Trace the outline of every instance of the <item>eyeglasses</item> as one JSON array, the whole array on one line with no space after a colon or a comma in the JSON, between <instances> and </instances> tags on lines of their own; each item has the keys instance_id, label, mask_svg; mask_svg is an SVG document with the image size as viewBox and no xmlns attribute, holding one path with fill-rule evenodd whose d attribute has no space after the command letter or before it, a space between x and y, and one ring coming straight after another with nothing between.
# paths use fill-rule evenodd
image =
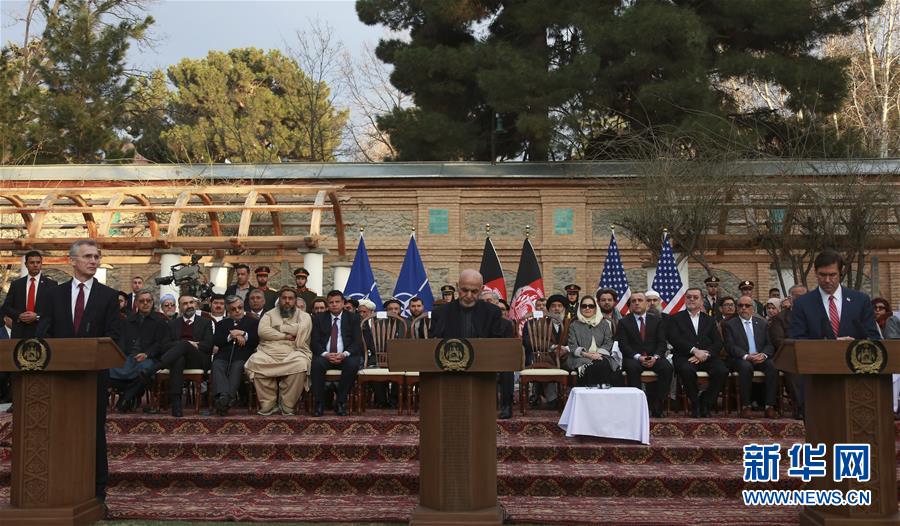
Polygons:
<instances>
[{"instance_id":1,"label":"eyeglasses","mask_svg":"<svg viewBox=\"0 0 900 526\"><path fill-rule=\"evenodd\" d=\"M583 304L579 306L582 309L594 309L597 307L593 304Z\"/></svg>"},{"instance_id":2,"label":"eyeglasses","mask_svg":"<svg viewBox=\"0 0 900 526\"><path fill-rule=\"evenodd\" d=\"M164 303L163 302L162 307L175 307L175 304L173 303Z\"/></svg>"},{"instance_id":3,"label":"eyeglasses","mask_svg":"<svg viewBox=\"0 0 900 526\"><path fill-rule=\"evenodd\" d=\"M141 299L137 299L138 303L152 303L154 299L150 298L143 298ZM173 304L172 306L174 306Z\"/></svg>"},{"instance_id":4,"label":"eyeglasses","mask_svg":"<svg viewBox=\"0 0 900 526\"><path fill-rule=\"evenodd\" d=\"M874 310L886 310L888 309L884 306L879 304L874 306Z\"/></svg>"},{"instance_id":5,"label":"eyeglasses","mask_svg":"<svg viewBox=\"0 0 900 526\"><path fill-rule=\"evenodd\" d=\"M752 308L754 304L742 303L737 305L740 308Z\"/></svg>"}]
</instances>

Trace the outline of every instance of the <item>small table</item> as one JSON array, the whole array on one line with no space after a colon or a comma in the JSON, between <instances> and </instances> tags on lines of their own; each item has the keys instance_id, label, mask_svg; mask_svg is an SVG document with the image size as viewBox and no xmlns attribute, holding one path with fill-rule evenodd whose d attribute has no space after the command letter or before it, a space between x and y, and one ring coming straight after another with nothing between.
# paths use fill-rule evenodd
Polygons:
<instances>
[{"instance_id":1,"label":"small table","mask_svg":"<svg viewBox=\"0 0 900 526\"><path fill-rule=\"evenodd\" d=\"M616 387L608 389L577 387L570 391L567 403L559 421L559 426L566 431L566 436L585 435L638 441L649 445L650 436L649 427L649 412L645 394L641 389L630 387Z\"/></svg>"}]
</instances>

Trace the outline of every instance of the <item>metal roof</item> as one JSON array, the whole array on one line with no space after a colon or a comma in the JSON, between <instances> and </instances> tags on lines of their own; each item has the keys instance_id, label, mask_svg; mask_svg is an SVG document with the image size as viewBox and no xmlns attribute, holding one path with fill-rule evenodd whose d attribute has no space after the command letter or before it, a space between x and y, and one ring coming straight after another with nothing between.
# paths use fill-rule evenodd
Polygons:
<instances>
[{"instance_id":1,"label":"metal roof","mask_svg":"<svg viewBox=\"0 0 900 526\"><path fill-rule=\"evenodd\" d=\"M293 163L271 164L164 164L0 166L0 183L7 181L152 181L194 180L199 182L217 180L337 180L393 178L416 179L467 178L570 178L575 179L636 177L642 174L642 163L619 161L528 163L508 162L494 164L477 162L375 163ZM769 176L789 175L796 176L865 175L900 174L900 159L811 160L777 160L741 161L734 164L734 175Z\"/></svg>"}]
</instances>

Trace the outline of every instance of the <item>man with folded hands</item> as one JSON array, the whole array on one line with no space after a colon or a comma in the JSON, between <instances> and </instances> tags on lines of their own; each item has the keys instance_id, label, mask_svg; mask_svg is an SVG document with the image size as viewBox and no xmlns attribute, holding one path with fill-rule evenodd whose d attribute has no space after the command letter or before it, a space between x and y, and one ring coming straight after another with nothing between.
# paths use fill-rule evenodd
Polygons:
<instances>
[{"instance_id":1,"label":"man with folded hands","mask_svg":"<svg viewBox=\"0 0 900 526\"><path fill-rule=\"evenodd\" d=\"M277 306L263 314L258 326L259 343L256 351L248 359L244 367L248 376L254 384L260 405L259 414L266 416L274 414L279 411L284 415L293 415L302 390L308 389L308 377L312 356L310 348L310 340L312 328L312 318L305 310L297 307L297 291L290 287L284 287L279 292Z\"/></svg>"}]
</instances>

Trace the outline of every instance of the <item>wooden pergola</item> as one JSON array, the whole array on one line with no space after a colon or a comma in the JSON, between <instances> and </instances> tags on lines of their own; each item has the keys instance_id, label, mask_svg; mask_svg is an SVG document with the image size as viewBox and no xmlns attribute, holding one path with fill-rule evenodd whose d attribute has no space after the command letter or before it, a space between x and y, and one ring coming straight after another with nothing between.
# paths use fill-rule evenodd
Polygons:
<instances>
[{"instance_id":1,"label":"wooden pergola","mask_svg":"<svg viewBox=\"0 0 900 526\"><path fill-rule=\"evenodd\" d=\"M322 226L334 226L339 256L345 256L345 239L339 192L344 186L332 185L293 185L173 184L169 182L161 185L86 187L15 186L0 189L0 197L9 204L0 207L0 250L10 251L37 250L66 250L76 238L91 237L103 249L118 251L136 251L158 249L183 249L187 251L215 251L220 259L227 250L233 253L263 250L317 249L326 236L322 235ZM334 223L323 223L323 212L333 213Z\"/></svg>"}]
</instances>

